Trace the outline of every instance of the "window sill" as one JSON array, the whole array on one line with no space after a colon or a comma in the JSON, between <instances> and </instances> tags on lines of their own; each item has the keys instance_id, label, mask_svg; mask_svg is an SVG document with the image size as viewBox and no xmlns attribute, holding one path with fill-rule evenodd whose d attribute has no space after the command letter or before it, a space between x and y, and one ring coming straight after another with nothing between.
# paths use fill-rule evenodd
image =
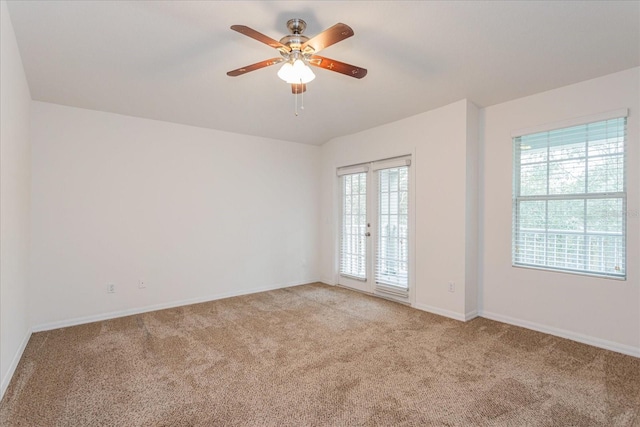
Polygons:
<instances>
[{"instance_id":1,"label":"window sill","mask_svg":"<svg viewBox=\"0 0 640 427\"><path fill-rule=\"evenodd\" d=\"M624 276L614 276L610 275L593 273L578 271L558 269L547 267L543 267L531 265L523 264L512 264L512 268L517 268L535 270L553 273L558 273L571 275L576 276L584 276L603 279L609 279L619 281L626 281L627 279L626 275Z\"/></svg>"}]
</instances>

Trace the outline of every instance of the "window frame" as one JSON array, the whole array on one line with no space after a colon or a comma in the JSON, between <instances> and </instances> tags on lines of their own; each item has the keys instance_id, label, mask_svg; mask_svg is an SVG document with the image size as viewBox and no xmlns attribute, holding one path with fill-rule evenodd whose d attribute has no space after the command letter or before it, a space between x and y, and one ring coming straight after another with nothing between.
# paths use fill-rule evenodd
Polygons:
<instances>
[{"instance_id":1,"label":"window frame","mask_svg":"<svg viewBox=\"0 0 640 427\"><path fill-rule=\"evenodd\" d=\"M410 159L403 159L392 164L381 164L373 168L375 173L376 189L377 193L376 197L377 203L375 215L376 231L376 238L374 244L375 257L374 276L376 287L391 292L395 292L407 296L409 291L409 222L409 204L410 200L409 179ZM393 170L398 172L396 192L397 196L397 212L393 214L389 204L387 212L383 208L384 202L383 198L385 193L389 198L390 204L392 192L390 180L388 184L387 191L383 191L382 178L384 172L389 173ZM383 235L381 216L387 216L391 218L394 214L398 218L398 228L396 237ZM385 261L406 264L405 274L384 274L384 267ZM406 253L404 258L391 259L387 257L388 251L386 246L389 242L397 244L400 252ZM401 192L406 195L406 213L401 213ZM401 168L406 175L406 190L401 187L400 180ZM406 217L406 228L404 233L399 232L403 229L400 225L401 221L400 217ZM383 237L392 238L383 244ZM400 249L404 242L404 246Z\"/></svg>"},{"instance_id":2,"label":"window frame","mask_svg":"<svg viewBox=\"0 0 640 427\"><path fill-rule=\"evenodd\" d=\"M356 281L367 282L368 260L366 254L366 247L368 243L364 233L354 234L353 232L345 233L346 199L347 195L345 192L346 180L348 176L351 180L355 176L365 175L365 193L361 195L360 186L360 181L358 185L359 190L357 195L359 199L363 196L365 197L365 202L363 206L359 201L358 204L359 210L364 209L365 225L369 208L369 199L367 191L369 186L368 179L368 166L346 168L339 172L341 206L340 213L340 221L339 256L338 273L342 276ZM363 244L365 255L362 255L360 249L356 255L353 250L346 254L345 250L348 246L353 249L354 241L350 245L345 243L345 237L356 238L364 240L357 245ZM362 275L353 272L354 265L353 261L346 263L344 258L345 256L362 258L363 270ZM344 271L344 267L349 267L350 271ZM349 216L353 219L354 214L350 212ZM349 195L353 198L353 188ZM359 211L358 216L364 215ZM355 227L352 222L351 228ZM353 208L353 201L350 207ZM360 266L359 261L356 265Z\"/></svg>"},{"instance_id":3,"label":"window frame","mask_svg":"<svg viewBox=\"0 0 640 427\"><path fill-rule=\"evenodd\" d=\"M513 132L512 137L512 246L512 267L523 268L590 276L619 280L626 280L628 272L628 256L626 212L627 208L628 142L628 110L624 109L605 113L585 118L580 118L559 123ZM622 170L622 191L589 192L588 180L589 168L589 159L599 157L589 154L589 140L585 138L584 166L585 176L585 187L583 192L552 194L549 183L552 165L567 159L551 159L550 142L546 140L547 154L544 161L538 163L545 163L547 170L545 177L547 181L546 194L522 195L522 153L521 140L525 137L568 129L577 126L586 126L621 118L622 136L621 166ZM620 200L620 231L611 234L611 236L621 236L621 273L601 271L586 268L591 253L587 246L595 235L604 240L606 237L604 231L590 232L587 226L589 200ZM519 252L523 239L521 235L523 218L520 213L523 202L531 202L540 201L545 202L544 213L544 230L535 233L543 236L543 247L544 259L542 263L537 263L535 249L532 262L527 262ZM579 200L584 202L584 219L585 225L582 232L570 231L564 233L550 230L549 202ZM566 261L564 266L550 265L557 261L550 262L548 251L550 234L556 238L563 234L568 236L574 234L576 238L575 264L583 263L583 268L569 268ZM602 154L602 158L615 156ZM583 241L578 243L581 236Z\"/></svg>"}]
</instances>

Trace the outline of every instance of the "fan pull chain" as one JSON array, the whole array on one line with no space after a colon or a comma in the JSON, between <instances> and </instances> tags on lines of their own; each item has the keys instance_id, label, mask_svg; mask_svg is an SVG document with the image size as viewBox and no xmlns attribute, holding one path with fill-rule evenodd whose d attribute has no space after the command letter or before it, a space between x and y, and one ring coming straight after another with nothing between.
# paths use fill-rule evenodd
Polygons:
<instances>
[{"instance_id":1,"label":"fan pull chain","mask_svg":"<svg viewBox=\"0 0 640 427\"><path fill-rule=\"evenodd\" d=\"M295 97L294 104L294 112L295 116L299 116L298 109L298 96L300 96L300 110L304 110L304 93L302 79L300 79L300 83L299 84L295 84L294 99Z\"/></svg>"}]
</instances>

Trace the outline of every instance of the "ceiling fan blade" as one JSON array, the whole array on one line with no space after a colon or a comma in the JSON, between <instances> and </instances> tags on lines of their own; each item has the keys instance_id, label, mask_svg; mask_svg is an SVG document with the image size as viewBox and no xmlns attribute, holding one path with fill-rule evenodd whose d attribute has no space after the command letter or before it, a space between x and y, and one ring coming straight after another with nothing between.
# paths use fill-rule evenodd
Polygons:
<instances>
[{"instance_id":1,"label":"ceiling fan blade","mask_svg":"<svg viewBox=\"0 0 640 427\"><path fill-rule=\"evenodd\" d=\"M290 52L290 48L276 40L273 39L261 33L246 26L242 25L232 25L230 28L235 31L261 42L281 51L286 52Z\"/></svg>"},{"instance_id":2,"label":"ceiling fan blade","mask_svg":"<svg viewBox=\"0 0 640 427\"><path fill-rule=\"evenodd\" d=\"M280 56L279 58L273 58L266 60L250 65L243 67L227 72L227 75L233 77L242 75L255 70L259 69L279 63L285 60Z\"/></svg>"},{"instance_id":3,"label":"ceiling fan blade","mask_svg":"<svg viewBox=\"0 0 640 427\"><path fill-rule=\"evenodd\" d=\"M305 53L313 53L318 52L323 49L354 35L353 29L347 25L342 23L338 23L310 39L301 46L301 51Z\"/></svg>"},{"instance_id":4,"label":"ceiling fan blade","mask_svg":"<svg viewBox=\"0 0 640 427\"><path fill-rule=\"evenodd\" d=\"M306 84L291 84L292 92L294 94L299 94L306 91Z\"/></svg>"},{"instance_id":5,"label":"ceiling fan blade","mask_svg":"<svg viewBox=\"0 0 640 427\"><path fill-rule=\"evenodd\" d=\"M313 55L308 60L309 64L317 67L336 72L356 78L360 79L366 76L367 70L363 68L352 65L317 55Z\"/></svg>"}]
</instances>

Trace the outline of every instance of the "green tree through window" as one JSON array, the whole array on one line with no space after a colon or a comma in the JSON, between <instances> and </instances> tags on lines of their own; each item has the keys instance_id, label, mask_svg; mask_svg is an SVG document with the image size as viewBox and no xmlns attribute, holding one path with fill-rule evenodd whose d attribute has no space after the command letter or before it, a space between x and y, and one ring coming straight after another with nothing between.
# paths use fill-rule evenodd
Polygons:
<instances>
[{"instance_id":1,"label":"green tree through window","mask_svg":"<svg viewBox=\"0 0 640 427\"><path fill-rule=\"evenodd\" d=\"M626 118L622 117L549 131L514 137L513 218L513 265L529 266L610 276L625 277L626 265L626 223L625 219L626 199L625 174Z\"/></svg>"}]
</instances>

